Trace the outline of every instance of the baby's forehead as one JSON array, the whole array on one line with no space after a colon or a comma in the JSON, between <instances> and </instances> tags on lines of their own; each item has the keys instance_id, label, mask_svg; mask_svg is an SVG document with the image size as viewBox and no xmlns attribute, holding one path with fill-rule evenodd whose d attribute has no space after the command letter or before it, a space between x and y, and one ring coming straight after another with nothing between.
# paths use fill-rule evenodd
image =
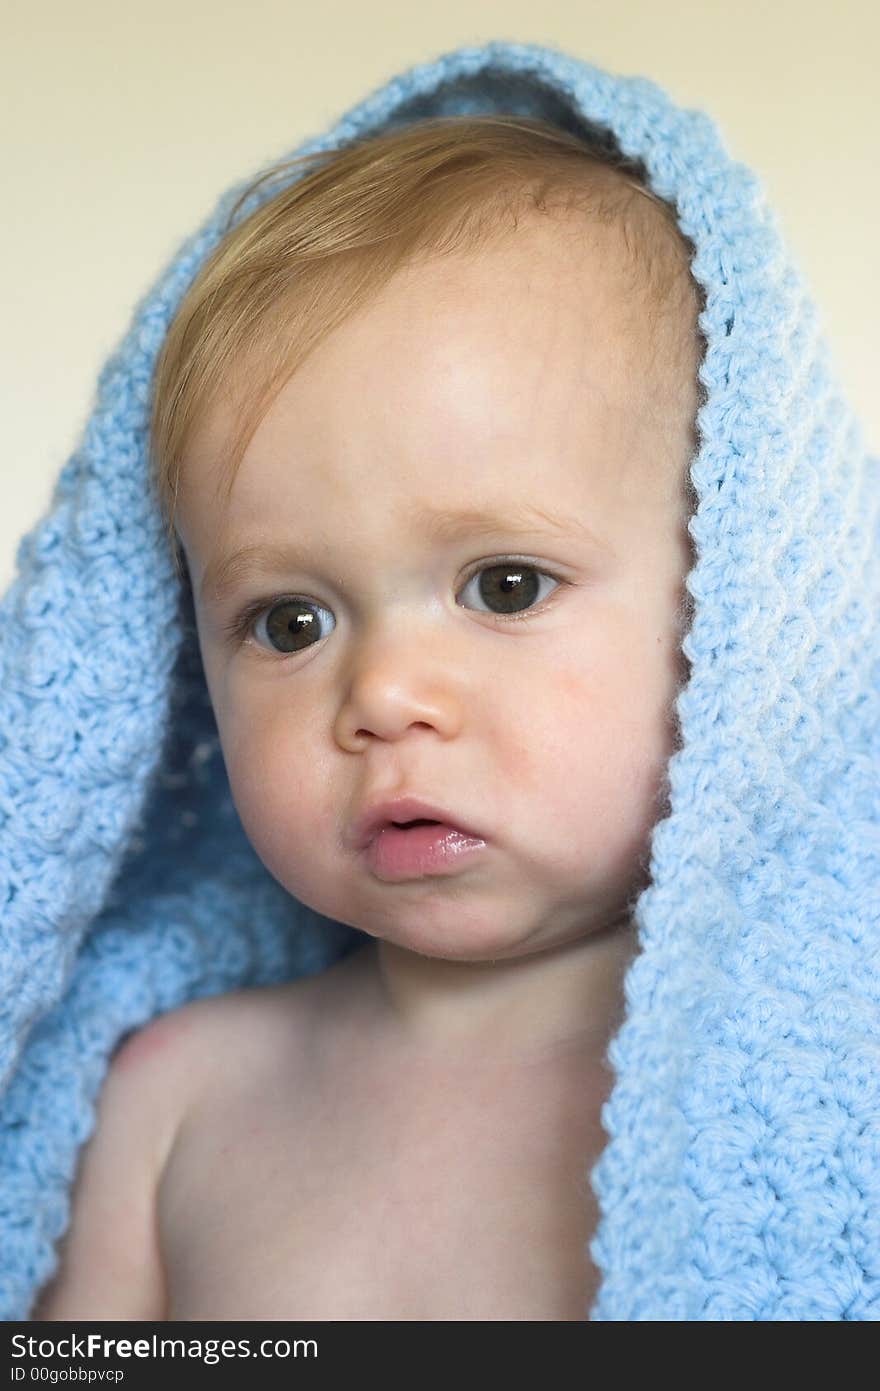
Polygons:
<instances>
[{"instance_id":1,"label":"baby's forehead","mask_svg":"<svg viewBox=\"0 0 880 1391\"><path fill-rule=\"evenodd\" d=\"M533 211L480 246L448 256L415 258L393 276L364 316L365 335L351 339L353 356L390 332L408 334L407 351L432 367L431 348L436 345L441 370L444 352L483 356L500 342L509 345L511 356L527 359L542 372L565 372L570 361L579 357L601 363L605 391L618 387L631 404L641 399L646 388L666 402L671 385L679 386L696 371L698 360L693 351L699 302L681 239L649 202L639 219L639 238L627 237L618 224L597 222L575 207L540 216Z\"/></svg>"},{"instance_id":2,"label":"baby's forehead","mask_svg":"<svg viewBox=\"0 0 880 1391\"><path fill-rule=\"evenodd\" d=\"M616 419L607 426L626 452L625 430L639 426L669 437L680 432L682 419L696 411L696 307L687 291L688 268L679 264L678 295L653 304L659 286L641 280L652 268L637 265L613 228L593 225L573 209L561 217L527 219L513 232L467 253L412 261L391 279L375 299L339 325L329 355L323 346L293 372L290 384L311 418L314 445L344 455L349 445L334 438L335 416L343 415L355 429L364 399L389 417L382 468L402 469L410 448L418 452L419 440L411 442L414 417L436 417L438 392L448 389L448 375L477 414L504 415L500 394L527 392L532 418L524 423L533 434L542 408L564 414L578 409L581 382L591 374ZM219 409L202 424L203 454L220 458L236 421L236 387L233 381ZM183 470L193 504L198 508L212 486L199 471ZM413 393L394 399L392 378L395 372ZM515 435L518 416L512 411L498 426ZM520 375L519 360L528 356L528 372ZM287 429L296 430L296 415L289 415ZM497 358L502 375L492 375ZM647 234L661 236L656 224Z\"/></svg>"},{"instance_id":3,"label":"baby's forehead","mask_svg":"<svg viewBox=\"0 0 880 1391\"><path fill-rule=\"evenodd\" d=\"M495 294L499 333L505 329L505 311L519 310L527 328L532 315L537 339L548 322L559 330L557 342L562 354L577 352L582 344L620 369L628 399L635 403L648 391L659 414L678 410L683 390L690 401L689 385L696 375L702 351L698 323L702 303L700 290L690 271L691 246L653 201L637 199L625 225L618 220L600 221L580 207L565 207L543 216L529 209L513 229L494 236L479 248L447 258L420 260L396 277L401 315L417 309L419 323L440 323L437 313L447 302L482 301ZM529 332L513 341L525 352L531 351Z\"/></svg>"}]
</instances>

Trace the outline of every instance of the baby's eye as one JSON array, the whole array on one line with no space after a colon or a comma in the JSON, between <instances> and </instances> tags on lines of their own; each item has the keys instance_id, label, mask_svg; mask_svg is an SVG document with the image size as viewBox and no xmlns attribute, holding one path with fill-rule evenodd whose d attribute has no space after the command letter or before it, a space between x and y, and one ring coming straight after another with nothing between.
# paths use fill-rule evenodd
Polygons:
<instances>
[{"instance_id":1,"label":"baby's eye","mask_svg":"<svg viewBox=\"0 0 880 1391\"><path fill-rule=\"evenodd\" d=\"M283 655L302 651L326 635L322 628L320 615L325 615L335 627L335 620L330 610L310 600L290 596L268 605L262 602L249 607L229 625L228 634L239 642L253 630L259 646ZM511 620L529 618L529 612L538 601L542 580L558 587L563 582L529 564L513 560L483 565L467 580L460 593L465 594L477 580L478 599L491 607L486 611Z\"/></svg>"},{"instance_id":2,"label":"baby's eye","mask_svg":"<svg viewBox=\"0 0 880 1391\"><path fill-rule=\"evenodd\" d=\"M335 620L329 609L308 600L296 598L288 598L262 609L255 614L253 610L244 614L242 625L245 631L252 625L256 634L260 631L264 618L267 642L274 652L290 653L302 651L326 635L322 632L318 615L327 615L335 627ZM263 646L265 642L260 638L258 645Z\"/></svg>"},{"instance_id":3,"label":"baby's eye","mask_svg":"<svg viewBox=\"0 0 880 1391\"><path fill-rule=\"evenodd\" d=\"M549 580L551 584L558 585L562 582L526 563L517 561L501 561L481 568L472 575L462 590L463 595L478 580L477 590L481 599L488 604L497 606L489 610L499 616L525 616L523 611L529 609L537 602L540 589L540 580Z\"/></svg>"}]
</instances>

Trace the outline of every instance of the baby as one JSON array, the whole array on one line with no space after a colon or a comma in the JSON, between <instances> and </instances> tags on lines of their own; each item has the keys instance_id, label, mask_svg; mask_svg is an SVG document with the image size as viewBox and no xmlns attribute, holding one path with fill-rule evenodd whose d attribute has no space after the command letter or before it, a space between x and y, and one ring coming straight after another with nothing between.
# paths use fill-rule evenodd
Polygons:
<instances>
[{"instance_id":1,"label":"baby","mask_svg":"<svg viewBox=\"0 0 880 1391\"><path fill-rule=\"evenodd\" d=\"M161 1016L122 1043L100 1093L95 1133L83 1149L59 1269L33 1311L34 1319L583 1320L599 1282L588 1249L598 1215L588 1176L606 1141L599 1116L613 1080L604 1052L623 1015L623 977L637 947L631 907L646 881L651 829L664 812L665 768L676 745L673 703L682 683L683 580L692 566L685 481L698 403L697 298L674 230L655 202L633 190L626 237L619 219L597 219L575 200L542 209L522 201L514 227L497 217L482 242L410 257L310 350L277 392L244 447L232 489L220 500L221 471L258 373L237 360L186 437L175 518L192 586L200 649L235 806L258 857L289 893L327 917L362 929L366 943L317 976L195 1001ZM670 292L661 310L640 274L667 256ZM584 160L583 184L608 190L623 175Z\"/></svg>"}]
</instances>

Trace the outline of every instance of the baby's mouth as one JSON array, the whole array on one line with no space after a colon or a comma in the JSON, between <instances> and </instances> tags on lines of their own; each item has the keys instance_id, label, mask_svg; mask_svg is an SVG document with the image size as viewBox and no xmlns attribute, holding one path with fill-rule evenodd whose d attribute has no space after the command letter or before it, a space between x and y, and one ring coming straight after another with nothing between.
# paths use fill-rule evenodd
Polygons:
<instances>
[{"instance_id":1,"label":"baby's mouth","mask_svg":"<svg viewBox=\"0 0 880 1391\"><path fill-rule=\"evenodd\" d=\"M454 832L464 838L482 838L479 832L468 826L460 824L455 813L446 816L446 807L411 795L398 797L365 809L354 821L348 836L349 842L355 850L363 850L373 841L387 836L388 832L398 833L409 832L400 839L409 841L410 835L449 832ZM419 813L439 813L423 815Z\"/></svg>"},{"instance_id":2,"label":"baby's mouth","mask_svg":"<svg viewBox=\"0 0 880 1391\"><path fill-rule=\"evenodd\" d=\"M384 821L363 851L372 872L377 879L392 882L430 878L457 873L479 852L485 852L487 848L484 838L471 835L444 821L425 818L416 818L410 821Z\"/></svg>"}]
</instances>

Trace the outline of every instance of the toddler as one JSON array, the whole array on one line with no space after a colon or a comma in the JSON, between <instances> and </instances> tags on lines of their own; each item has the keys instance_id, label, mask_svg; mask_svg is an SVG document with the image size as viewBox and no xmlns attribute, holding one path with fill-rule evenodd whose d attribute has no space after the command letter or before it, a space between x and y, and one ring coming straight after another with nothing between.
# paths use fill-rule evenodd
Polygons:
<instances>
[{"instance_id":1,"label":"toddler","mask_svg":"<svg viewBox=\"0 0 880 1391\"><path fill-rule=\"evenodd\" d=\"M199 647L236 809L259 859L293 897L365 934L364 944L315 977L193 1001L154 1020L118 1050L100 1097L96 1132L84 1152L61 1266L35 1317L145 1319L582 1319L598 1283L588 1249L596 1214L588 1173L604 1142L599 1113L610 1083L604 1050L622 1015L622 977L636 947L630 907L644 882L650 833L661 812L680 680L684 578L691 566L685 485L697 406L697 297L682 240L662 207L620 171L539 122L445 122L378 140L284 203L269 204L217 254L176 324L216 344L239 312L237 285L262 304L275 337L231 353L211 395L193 404L174 489L175 519L194 601ZM328 285L338 318L316 336L311 281L279 284L277 244L312 239L332 184L333 205L361 209L367 270L385 278L339 315L340 284ZM431 185L406 227L424 238L391 269L369 243L381 234L378 178L407 180L416 199L415 160ZM279 344L287 349L287 376L265 404L224 494L236 432ZM158 373L154 432L173 434L164 411L179 398L184 353L173 336ZM435 248L460 208L470 215L469 240ZM364 273L351 249L332 266L336 278ZM280 308L300 325L285 339Z\"/></svg>"},{"instance_id":2,"label":"toddler","mask_svg":"<svg viewBox=\"0 0 880 1391\"><path fill-rule=\"evenodd\" d=\"M141 303L44 519L19 546L19 576L0 606L0 1307L5 1318L172 1320L817 1320L879 1317L877 756L880 709L880 470L837 383L813 306L755 177L729 156L713 123L641 77L619 77L544 47L494 43L447 54L387 82L308 149L220 204Z\"/></svg>"}]
</instances>

